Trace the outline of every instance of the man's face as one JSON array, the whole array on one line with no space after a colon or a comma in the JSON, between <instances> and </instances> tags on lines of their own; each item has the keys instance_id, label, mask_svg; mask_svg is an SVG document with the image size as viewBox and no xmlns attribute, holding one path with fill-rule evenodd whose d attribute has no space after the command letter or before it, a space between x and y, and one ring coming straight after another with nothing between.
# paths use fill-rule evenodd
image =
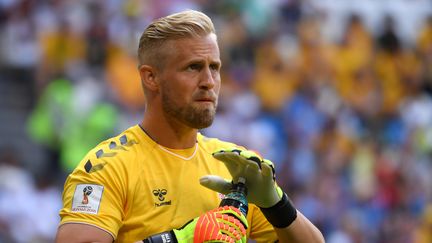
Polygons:
<instances>
[{"instance_id":1,"label":"man's face","mask_svg":"<svg viewBox=\"0 0 432 243\"><path fill-rule=\"evenodd\" d=\"M192 38L184 38L170 41L164 45L167 53L163 69L159 72L160 90L160 97L163 110L168 119L174 119L190 127L198 129L204 128L211 125L215 115L220 87L220 70L221 64L219 50L215 34L211 34L204 37Z\"/></svg>"}]
</instances>

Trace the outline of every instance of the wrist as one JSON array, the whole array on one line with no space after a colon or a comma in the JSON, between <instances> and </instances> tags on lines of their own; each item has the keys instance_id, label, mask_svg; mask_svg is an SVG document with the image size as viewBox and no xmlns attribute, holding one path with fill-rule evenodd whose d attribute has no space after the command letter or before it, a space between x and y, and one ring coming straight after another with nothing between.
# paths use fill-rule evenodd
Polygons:
<instances>
[{"instance_id":1,"label":"wrist","mask_svg":"<svg viewBox=\"0 0 432 243\"><path fill-rule=\"evenodd\" d=\"M143 240L144 243L163 243L167 242L178 243L177 239L173 231L169 231L165 232L153 235Z\"/></svg>"},{"instance_id":2,"label":"wrist","mask_svg":"<svg viewBox=\"0 0 432 243\"><path fill-rule=\"evenodd\" d=\"M269 192L267 196L266 194L266 199L263 199L262 201L255 203L255 204L261 208L270 208L274 206L279 202L281 201L284 194L284 193L280 187L276 186L275 188L270 190L264 189L265 190Z\"/></svg>"},{"instance_id":3,"label":"wrist","mask_svg":"<svg viewBox=\"0 0 432 243\"><path fill-rule=\"evenodd\" d=\"M273 206L268 208L264 208L260 207L261 210L266 218L269 222L271 224L275 227L278 228L283 228L287 227L292 224L297 217L297 211L288 197L284 192L282 196L282 197L279 202L278 202Z\"/></svg>"}]
</instances>

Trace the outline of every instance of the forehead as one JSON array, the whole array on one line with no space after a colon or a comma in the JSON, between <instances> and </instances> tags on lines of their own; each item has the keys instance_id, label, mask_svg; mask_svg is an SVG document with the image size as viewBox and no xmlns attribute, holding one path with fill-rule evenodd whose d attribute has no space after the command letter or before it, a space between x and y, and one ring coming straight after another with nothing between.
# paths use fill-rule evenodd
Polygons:
<instances>
[{"instance_id":1,"label":"forehead","mask_svg":"<svg viewBox=\"0 0 432 243\"><path fill-rule=\"evenodd\" d=\"M203 37L198 37L182 38L174 40L170 40L167 44L167 50L169 50L170 54L173 59L178 59L178 61L186 61L187 59L202 58L209 59L212 61L219 61L220 57L219 48L217 43L217 39L215 34L210 34Z\"/></svg>"}]
</instances>

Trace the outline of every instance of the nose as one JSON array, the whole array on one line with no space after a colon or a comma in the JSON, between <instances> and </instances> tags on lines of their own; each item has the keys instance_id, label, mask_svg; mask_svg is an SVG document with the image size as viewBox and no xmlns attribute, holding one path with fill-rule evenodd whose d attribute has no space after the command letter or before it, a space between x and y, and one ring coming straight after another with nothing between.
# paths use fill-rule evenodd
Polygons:
<instances>
[{"instance_id":1,"label":"nose","mask_svg":"<svg viewBox=\"0 0 432 243\"><path fill-rule=\"evenodd\" d=\"M203 68L200 83L200 88L207 89L213 89L216 83L219 79L219 74L211 69L211 68L208 67L204 69Z\"/></svg>"}]
</instances>

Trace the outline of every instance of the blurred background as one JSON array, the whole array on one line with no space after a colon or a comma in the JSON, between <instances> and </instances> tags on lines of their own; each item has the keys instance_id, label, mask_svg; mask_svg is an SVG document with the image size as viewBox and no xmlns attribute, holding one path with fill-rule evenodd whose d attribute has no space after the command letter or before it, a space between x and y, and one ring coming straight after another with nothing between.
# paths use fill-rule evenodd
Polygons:
<instances>
[{"instance_id":1,"label":"blurred background","mask_svg":"<svg viewBox=\"0 0 432 243\"><path fill-rule=\"evenodd\" d=\"M90 148L140 121L144 112L142 92L136 66L136 54L139 36L152 19L184 9L200 10L211 16L217 28L223 62L223 85L218 114L213 126L201 132L207 135L229 140L259 151L276 164L278 181L300 210L323 231L327 243L432 243L432 2L428 0L207 0L0 0L0 242L53 242L59 218L58 211L61 207L61 193L64 179Z\"/></svg>"}]
</instances>

